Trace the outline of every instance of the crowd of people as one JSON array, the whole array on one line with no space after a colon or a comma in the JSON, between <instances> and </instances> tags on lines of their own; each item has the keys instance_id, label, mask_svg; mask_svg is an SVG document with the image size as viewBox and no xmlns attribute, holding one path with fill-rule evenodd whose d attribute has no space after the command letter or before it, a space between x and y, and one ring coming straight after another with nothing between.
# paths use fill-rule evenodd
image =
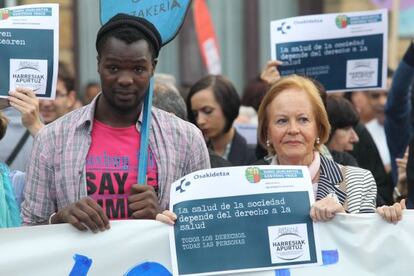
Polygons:
<instances>
[{"instance_id":1,"label":"crowd of people","mask_svg":"<svg viewBox=\"0 0 414 276\"><path fill-rule=\"evenodd\" d=\"M316 203L310 209L309 214L314 221L328 221L338 213L377 213L387 221L397 223L402 217L403 209L414 207L414 139L410 143L413 121L411 99L414 74L414 43L410 45L397 69L389 81L389 89L385 90L345 93L327 94L322 84L308 77L296 75L280 76L278 67L284 65L277 61L269 61L257 78L247 85L241 98L230 80L222 75L208 75L192 84L185 100L173 79L155 78L154 94L149 142L148 166L145 183L137 183L143 104L150 80L155 74L157 60L162 43L157 29L148 21L124 14L117 14L100 28L96 40L100 84L91 82L83 96L83 107L75 90L74 79L64 65L60 63L55 100L39 100L31 89L20 88L10 92L8 98L0 100L0 208L0 227L13 227L25 225L68 223L80 230L104 231L110 228L110 221L116 219L157 219L173 225L176 215L168 211L170 187L174 181L194 171L216 167L250 165L301 165L309 168ZM257 144L248 143L235 126L235 122L253 122L257 127ZM244 108L251 108L249 113L239 112Z\"/></svg>"}]
</instances>

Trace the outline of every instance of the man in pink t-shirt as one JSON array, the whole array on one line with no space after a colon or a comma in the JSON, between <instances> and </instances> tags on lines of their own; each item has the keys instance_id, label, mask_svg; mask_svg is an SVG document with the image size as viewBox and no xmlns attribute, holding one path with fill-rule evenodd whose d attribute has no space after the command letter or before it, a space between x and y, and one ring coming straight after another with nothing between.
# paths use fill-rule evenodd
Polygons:
<instances>
[{"instance_id":1,"label":"man in pink t-shirt","mask_svg":"<svg viewBox=\"0 0 414 276\"><path fill-rule=\"evenodd\" d=\"M160 210L156 191L157 185L157 165L149 166L150 174L155 174L155 179L151 180L151 185L137 185L139 143L140 135L136 125L143 106L143 102L150 80L154 73L158 53L161 46L161 41L156 29L148 21L142 22L131 16L118 14L101 27L98 33L96 44L98 55L98 72L101 79L102 93L97 99L94 119L92 123L91 144L86 159L86 172L87 192L88 196L60 210L50 219L51 223L69 222L80 230L90 229L95 231L109 229L109 219L116 219L139 218L153 219Z\"/></svg>"},{"instance_id":2,"label":"man in pink t-shirt","mask_svg":"<svg viewBox=\"0 0 414 276\"><path fill-rule=\"evenodd\" d=\"M32 153L33 158L28 170L29 181L25 191L25 201L22 206L22 218L25 225L43 224L48 218L50 223L69 223L80 230L103 231L110 228L109 219L155 219L156 215L168 208L171 183L183 176L196 170L210 168L208 152L200 131L194 126L158 109L153 108L149 142L149 153L146 183L137 183L138 165L140 146L140 126L142 122L141 113L145 96L156 65L156 59L162 44L161 37L153 25L148 21L124 14L118 14L101 27L97 36L96 46L98 53L98 70L101 80L102 93L97 96L90 105L68 114L44 128L37 138Z\"/></svg>"}]
</instances>

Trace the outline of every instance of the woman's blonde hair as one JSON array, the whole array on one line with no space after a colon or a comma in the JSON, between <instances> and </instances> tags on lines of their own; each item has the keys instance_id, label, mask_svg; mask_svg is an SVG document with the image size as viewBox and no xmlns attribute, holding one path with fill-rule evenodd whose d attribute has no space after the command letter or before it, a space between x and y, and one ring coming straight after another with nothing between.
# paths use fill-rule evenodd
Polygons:
<instances>
[{"instance_id":1,"label":"woman's blonde hair","mask_svg":"<svg viewBox=\"0 0 414 276\"><path fill-rule=\"evenodd\" d=\"M258 115L258 135L259 143L268 150L269 154L273 155L275 153L273 148L266 145L266 141L267 139L269 122L268 113L268 107L279 94L285 90L290 89L294 89L303 90L309 96L317 126L319 142L314 145L315 149L319 151L322 144L326 143L329 137L331 126L330 126L327 113L321 97L319 91L315 85L310 79L296 75L290 75L282 78L271 86L264 98L259 108Z\"/></svg>"},{"instance_id":2,"label":"woman's blonde hair","mask_svg":"<svg viewBox=\"0 0 414 276\"><path fill-rule=\"evenodd\" d=\"M8 123L8 119L0 112L0 141L3 138L6 132L7 127Z\"/></svg>"}]
</instances>

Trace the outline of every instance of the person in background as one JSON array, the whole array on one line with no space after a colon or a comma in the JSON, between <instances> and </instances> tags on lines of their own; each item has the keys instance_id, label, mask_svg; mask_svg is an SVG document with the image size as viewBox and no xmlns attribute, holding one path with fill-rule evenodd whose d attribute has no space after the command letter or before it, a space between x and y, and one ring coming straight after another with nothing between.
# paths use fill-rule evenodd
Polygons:
<instances>
[{"instance_id":1,"label":"person in background","mask_svg":"<svg viewBox=\"0 0 414 276\"><path fill-rule=\"evenodd\" d=\"M21 213L24 225L67 223L82 231L104 231L110 228L110 220L119 219L154 219L159 212L168 208L171 183L183 176L197 170L210 168L208 152L200 131L193 125L184 121L169 113L156 108L152 108L148 146L148 166L145 172L148 180L144 183L137 183L141 133L143 103L154 72L162 42L161 37L154 25L145 19L125 14L116 14L99 29L96 40L97 66L101 81L102 91L89 105L69 113L46 126L40 131L34 143L31 160L27 172L27 179Z\"/></svg>"},{"instance_id":2,"label":"person in background","mask_svg":"<svg viewBox=\"0 0 414 276\"><path fill-rule=\"evenodd\" d=\"M248 123L253 124L257 126L257 112L260 105L261 101L266 93L270 86L267 82L264 81L259 78L257 78L246 85L243 91L243 95L241 99L241 105L239 115L234 122L241 123Z\"/></svg>"},{"instance_id":3,"label":"person in background","mask_svg":"<svg viewBox=\"0 0 414 276\"><path fill-rule=\"evenodd\" d=\"M93 99L94 98L100 93L101 89L99 83L93 81L91 82L90 82L86 85L83 96L84 96L84 101L83 101L85 105L89 104Z\"/></svg>"},{"instance_id":4,"label":"person in background","mask_svg":"<svg viewBox=\"0 0 414 276\"><path fill-rule=\"evenodd\" d=\"M365 124L375 118L374 110L372 108L368 101L368 97L366 92L362 91L354 91L352 92L347 92L344 97L350 101L354 106L358 113L360 118L360 121L364 124Z\"/></svg>"},{"instance_id":5,"label":"person in background","mask_svg":"<svg viewBox=\"0 0 414 276\"><path fill-rule=\"evenodd\" d=\"M163 110L171 113L175 115L181 119L187 121L187 111L185 103L178 90L175 86L169 83L163 83L156 80L154 87L153 102L153 106Z\"/></svg>"},{"instance_id":6,"label":"person in background","mask_svg":"<svg viewBox=\"0 0 414 276\"><path fill-rule=\"evenodd\" d=\"M195 124L202 131L208 146L217 154L227 160L233 165L236 166L252 164L256 159L253 149L249 148L245 139L237 132L233 126L233 122L238 116L240 105L240 99L232 83L225 77L218 75L208 75L198 81L191 87L186 101L188 117L189 121Z\"/></svg>"},{"instance_id":7,"label":"person in background","mask_svg":"<svg viewBox=\"0 0 414 276\"><path fill-rule=\"evenodd\" d=\"M75 89L75 84L74 79L65 65L61 62L59 62L59 68L56 89L55 99L51 100L40 100L40 113L42 117L45 124L48 124L54 121L60 117L76 109L77 97Z\"/></svg>"},{"instance_id":8,"label":"person in background","mask_svg":"<svg viewBox=\"0 0 414 276\"><path fill-rule=\"evenodd\" d=\"M20 207L22 200L22 195L25 182L25 173L21 171L11 169L4 163L0 161L0 228L20 226L21 222L20 217ZM34 92L32 90L24 88L18 88L15 90L10 92L8 99L0 99L0 110L10 105L10 106L16 109L21 115L22 124L27 128L28 133L34 136L39 132L43 125L40 119L39 110L39 103ZM7 132L8 119L0 112L0 141Z\"/></svg>"},{"instance_id":9,"label":"person in background","mask_svg":"<svg viewBox=\"0 0 414 276\"><path fill-rule=\"evenodd\" d=\"M414 40L412 40L397 68L393 76L393 80L388 95L387 101L385 107L385 116L384 127L391 160L393 183L397 183L399 178L398 176L397 161L398 158L403 158L410 140L413 136L413 123L414 121L412 115L413 110L412 106L414 93L412 92L414 81Z\"/></svg>"},{"instance_id":10,"label":"person in background","mask_svg":"<svg viewBox=\"0 0 414 276\"><path fill-rule=\"evenodd\" d=\"M389 90L391 86L392 82L393 71L388 68L387 89L381 90L367 91L368 102L374 112L375 118L365 124L366 128L370 133L373 139L380 154L386 173L391 173L391 165L390 152L387 143L385 131L384 127L385 115L385 108L387 100Z\"/></svg>"},{"instance_id":11,"label":"person in background","mask_svg":"<svg viewBox=\"0 0 414 276\"><path fill-rule=\"evenodd\" d=\"M14 194L12 182L9 169L5 163L0 162L0 223L0 228L17 227L21 224L19 208ZM7 127L7 119L0 111L0 140L4 137Z\"/></svg>"},{"instance_id":12,"label":"person in background","mask_svg":"<svg viewBox=\"0 0 414 276\"><path fill-rule=\"evenodd\" d=\"M43 126L39 116L39 101L34 93L31 89L21 88L17 88L16 90L9 92L8 98L0 99L0 108L7 119L8 123L7 130L4 137L0 141L0 162L4 162L12 171L25 172L31 151L34 136Z\"/></svg>"},{"instance_id":13,"label":"person in background","mask_svg":"<svg viewBox=\"0 0 414 276\"><path fill-rule=\"evenodd\" d=\"M407 198L408 194L407 177L407 168L409 151L409 147L407 147L407 149L403 157L401 158L396 158L396 162L398 170L398 179L394 190L393 197L394 201L397 202L405 198Z\"/></svg>"},{"instance_id":14,"label":"person in background","mask_svg":"<svg viewBox=\"0 0 414 276\"><path fill-rule=\"evenodd\" d=\"M257 159L263 158L266 154L265 150L257 143L257 123L258 125L257 113L260 103L267 91L270 86L269 84L258 77L258 78L248 83L245 87L243 91L243 95L241 100L241 104L238 117L234 120L234 126L239 133L245 138L250 147L255 147L255 154Z\"/></svg>"},{"instance_id":15,"label":"person in background","mask_svg":"<svg viewBox=\"0 0 414 276\"><path fill-rule=\"evenodd\" d=\"M23 172L25 171L27 166L32 148L33 138L30 133L27 129L22 123L22 117L20 112L16 108L12 107L7 99L0 99L0 102L4 102L2 111L4 116L8 119L8 124L7 131L4 137L0 141L0 162L5 162L11 170L15 170Z\"/></svg>"},{"instance_id":16,"label":"person in background","mask_svg":"<svg viewBox=\"0 0 414 276\"><path fill-rule=\"evenodd\" d=\"M390 170L391 170L391 164L384 165L384 162L390 162L390 152L388 148L385 135L384 118L384 107L387 100L387 90L377 90L379 91L364 92L367 93L368 104L372 109L376 117L366 124L360 122L355 126L355 130L359 137L359 142L354 145L354 149L350 152L356 159L360 167L371 171L376 181L378 189L377 202L377 206L390 205L394 202L393 198L394 184ZM389 69L388 75L392 76L392 71ZM391 85L391 80L389 76L388 80L388 84ZM345 97L349 98L348 92Z\"/></svg>"},{"instance_id":17,"label":"person in background","mask_svg":"<svg viewBox=\"0 0 414 276\"><path fill-rule=\"evenodd\" d=\"M164 82L163 79L156 79L155 80L153 100L153 106L163 110L171 113L175 115L181 119L187 121L187 109L184 100L180 94L177 88L170 82ZM210 161L211 168L224 167L228 167L232 165L229 161L219 156L213 151L210 149L208 149Z\"/></svg>"},{"instance_id":18,"label":"person in background","mask_svg":"<svg viewBox=\"0 0 414 276\"><path fill-rule=\"evenodd\" d=\"M393 185L392 181L391 174L387 174L383 165L380 155L373 139L371 135L368 131L365 126L362 122L358 122L358 123L354 128L359 138L359 142L354 144L353 149L350 153L356 160L359 166L360 167L365 169L371 171L375 179L377 186L378 190L377 199L377 206L388 205L393 204Z\"/></svg>"},{"instance_id":19,"label":"person in background","mask_svg":"<svg viewBox=\"0 0 414 276\"><path fill-rule=\"evenodd\" d=\"M331 129L327 144L329 150L335 162L344 165L349 165L358 167L358 164L354 157L347 152L352 151L355 143L359 142L359 138L354 129L359 121L359 117L357 112L351 103L345 98L338 96L328 96L326 108Z\"/></svg>"}]
</instances>

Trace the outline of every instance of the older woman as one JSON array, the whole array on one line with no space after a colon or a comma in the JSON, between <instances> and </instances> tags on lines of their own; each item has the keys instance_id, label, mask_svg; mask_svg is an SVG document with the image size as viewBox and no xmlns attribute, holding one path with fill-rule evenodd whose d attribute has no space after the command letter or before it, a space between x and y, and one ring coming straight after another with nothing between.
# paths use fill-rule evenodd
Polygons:
<instances>
[{"instance_id":1,"label":"older woman","mask_svg":"<svg viewBox=\"0 0 414 276\"><path fill-rule=\"evenodd\" d=\"M236 90L230 81L225 77L218 75L209 75L196 82L190 89L187 99L187 109L189 121L197 125L203 133L208 146L217 154L230 162L233 166L252 164L256 159L254 150L248 147L246 140L233 128L233 123L239 113L240 104L240 100Z\"/></svg>"},{"instance_id":2,"label":"older woman","mask_svg":"<svg viewBox=\"0 0 414 276\"><path fill-rule=\"evenodd\" d=\"M272 156L271 164L277 165L301 165L308 166L312 181L316 201L309 212L314 221L325 221L333 218L335 214L343 212L358 213L375 212L376 184L371 172L360 168L348 166L342 166L318 153L321 145L327 142L331 128L327 114L317 89L311 80L302 77L294 75L283 78L273 85L263 100L258 113L259 119L258 133L260 142L264 145ZM401 206L398 204L392 207L383 207L379 213L387 220L394 222L401 218Z\"/></svg>"}]
</instances>

